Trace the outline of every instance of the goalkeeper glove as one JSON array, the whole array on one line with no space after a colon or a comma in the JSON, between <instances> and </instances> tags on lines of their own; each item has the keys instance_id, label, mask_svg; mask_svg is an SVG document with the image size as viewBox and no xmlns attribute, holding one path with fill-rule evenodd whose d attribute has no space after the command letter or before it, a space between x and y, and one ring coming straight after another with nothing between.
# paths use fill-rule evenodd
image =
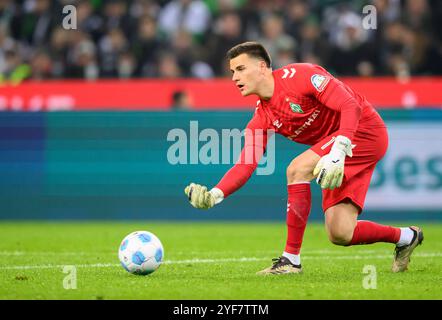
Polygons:
<instances>
[{"instance_id":1,"label":"goalkeeper glove","mask_svg":"<svg viewBox=\"0 0 442 320\"><path fill-rule=\"evenodd\" d=\"M216 204L220 203L224 198L223 192L219 188L214 188L207 192L207 187L198 184L192 183L186 187L184 191L188 198L192 206L199 209L207 209L211 208Z\"/></svg>"},{"instance_id":2,"label":"goalkeeper glove","mask_svg":"<svg viewBox=\"0 0 442 320\"><path fill-rule=\"evenodd\" d=\"M344 165L346 156L352 157L352 145L350 139L344 136L340 135L337 136L329 154L326 155L321 158L314 169L313 175L317 177L316 182L320 185L322 189L328 189L332 190L341 186L343 180L344 174Z\"/></svg>"}]
</instances>

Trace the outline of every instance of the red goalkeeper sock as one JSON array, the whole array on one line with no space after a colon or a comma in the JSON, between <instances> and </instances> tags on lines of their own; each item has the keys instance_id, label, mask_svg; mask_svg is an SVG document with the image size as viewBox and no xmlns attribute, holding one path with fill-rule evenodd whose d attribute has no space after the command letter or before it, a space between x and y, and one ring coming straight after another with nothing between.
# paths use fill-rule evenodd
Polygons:
<instances>
[{"instance_id":1,"label":"red goalkeeper sock","mask_svg":"<svg viewBox=\"0 0 442 320\"><path fill-rule=\"evenodd\" d=\"M360 220L358 221L353 233L352 241L348 245L370 244L379 242L398 243L401 233L400 228L382 225L369 221Z\"/></svg>"},{"instance_id":2,"label":"red goalkeeper sock","mask_svg":"<svg viewBox=\"0 0 442 320\"><path fill-rule=\"evenodd\" d=\"M311 207L311 198L310 183L308 182L298 183L287 185L288 193L287 213L286 222L288 231L285 252L293 254L299 254L301 247L304 233Z\"/></svg>"}]
</instances>

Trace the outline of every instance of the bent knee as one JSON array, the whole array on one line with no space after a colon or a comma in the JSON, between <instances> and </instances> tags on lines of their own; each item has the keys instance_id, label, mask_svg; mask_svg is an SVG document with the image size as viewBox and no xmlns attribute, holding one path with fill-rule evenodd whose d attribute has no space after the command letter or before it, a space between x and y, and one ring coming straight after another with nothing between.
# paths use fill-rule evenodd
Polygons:
<instances>
[{"instance_id":1,"label":"bent knee","mask_svg":"<svg viewBox=\"0 0 442 320\"><path fill-rule=\"evenodd\" d=\"M287 168L286 172L287 178L288 183L302 182L309 181L313 179L312 170L310 167L300 164L297 164L296 162L290 164Z\"/></svg>"},{"instance_id":2,"label":"bent knee","mask_svg":"<svg viewBox=\"0 0 442 320\"><path fill-rule=\"evenodd\" d=\"M354 230L357 224L358 208L351 203L343 202L327 209L325 215L326 228L329 240L336 245L340 245L344 246L350 244L353 237Z\"/></svg>"},{"instance_id":3,"label":"bent knee","mask_svg":"<svg viewBox=\"0 0 442 320\"><path fill-rule=\"evenodd\" d=\"M353 236L353 230L352 230L348 228L330 228L332 229L328 229L328 237L331 242L336 245L344 246L349 245L351 241Z\"/></svg>"}]
</instances>

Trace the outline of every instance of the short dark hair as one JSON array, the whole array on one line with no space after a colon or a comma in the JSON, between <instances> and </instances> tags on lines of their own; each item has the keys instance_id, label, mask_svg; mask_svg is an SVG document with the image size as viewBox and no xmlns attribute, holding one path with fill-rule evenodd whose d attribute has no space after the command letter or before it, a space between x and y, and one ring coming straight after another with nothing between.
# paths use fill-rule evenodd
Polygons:
<instances>
[{"instance_id":1,"label":"short dark hair","mask_svg":"<svg viewBox=\"0 0 442 320\"><path fill-rule=\"evenodd\" d=\"M233 47L228 51L226 55L228 60L230 60L242 54L247 54L252 57L256 58L261 59L266 63L267 67L271 68L271 58L269 54L262 44L256 42L248 41L250 42L245 42L237 45Z\"/></svg>"}]
</instances>

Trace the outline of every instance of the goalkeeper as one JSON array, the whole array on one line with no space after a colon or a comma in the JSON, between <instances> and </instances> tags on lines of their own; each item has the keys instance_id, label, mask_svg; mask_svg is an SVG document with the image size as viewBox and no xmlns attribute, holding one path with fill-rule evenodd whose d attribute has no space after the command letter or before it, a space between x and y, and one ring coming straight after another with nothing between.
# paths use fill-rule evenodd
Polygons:
<instances>
[{"instance_id":1,"label":"goalkeeper","mask_svg":"<svg viewBox=\"0 0 442 320\"><path fill-rule=\"evenodd\" d=\"M281 256L258 274L275 274L298 273L302 271L300 252L304 233L311 206L310 180L316 179L323 191L322 207L325 214L325 223L328 236L331 242L337 245L346 246L386 242L395 244L392 272L406 271L413 249L423 241L423 231L417 226L398 228L357 219L363 209L365 198L375 166L384 155L388 146L388 138L386 126L377 112L365 98L331 75L322 67L306 63L294 63L274 71L271 67L271 58L263 46L256 42L245 42L234 47L227 52L233 81L243 96L255 94L259 97L254 115L248 124L245 136L245 145L237 162L210 191L204 186L192 183L184 189L192 206L201 209L208 209L218 204L245 184L256 168L261 157L265 151L269 129L289 139L312 147L292 160L287 169L287 238L285 248ZM252 161L247 161L256 154Z\"/></svg>"}]
</instances>

